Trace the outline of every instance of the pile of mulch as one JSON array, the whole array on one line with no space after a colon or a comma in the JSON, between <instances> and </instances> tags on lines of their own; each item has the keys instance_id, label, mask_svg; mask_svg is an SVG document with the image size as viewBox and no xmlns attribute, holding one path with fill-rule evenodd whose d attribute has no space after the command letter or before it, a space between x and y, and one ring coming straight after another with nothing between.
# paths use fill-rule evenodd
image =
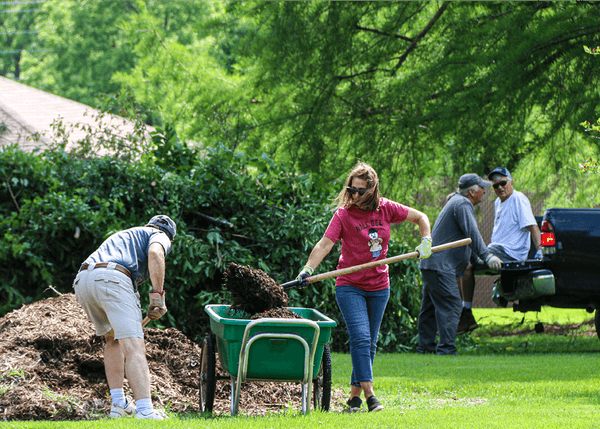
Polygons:
<instances>
[{"instance_id":1,"label":"pile of mulch","mask_svg":"<svg viewBox=\"0 0 600 429\"><path fill-rule=\"evenodd\" d=\"M303 319L303 317L296 313L286 308L275 308L261 313L257 313L251 316L249 319L254 320L262 318L270 318L293 319Z\"/></svg>"},{"instance_id":2,"label":"pile of mulch","mask_svg":"<svg viewBox=\"0 0 600 429\"><path fill-rule=\"evenodd\" d=\"M286 307L288 303L288 296L282 287L262 270L240 265L231 262L226 268L224 272L223 288L231 292L233 302L230 309L237 311L243 311L251 315L262 313L275 309Z\"/></svg>"},{"instance_id":3,"label":"pile of mulch","mask_svg":"<svg viewBox=\"0 0 600 429\"><path fill-rule=\"evenodd\" d=\"M0 392L4 392L0 397L0 420L8 421L23 420L82 420L103 418L108 415L110 407L103 360L104 338L96 336L93 326L71 293L23 306L0 319ZM201 358L201 348L176 329L171 328L164 330L145 328L146 352L150 371L152 399L155 406L177 413L199 413L199 370ZM259 415L285 410L291 404L294 409L301 408L301 386L297 383L247 382L242 392L240 402L240 412ZM217 414L228 414L230 410L230 382L218 381L214 409ZM342 408L343 392L333 392L332 408ZM127 382L125 390L131 395ZM216 371L225 374L218 366Z\"/></svg>"}]
</instances>

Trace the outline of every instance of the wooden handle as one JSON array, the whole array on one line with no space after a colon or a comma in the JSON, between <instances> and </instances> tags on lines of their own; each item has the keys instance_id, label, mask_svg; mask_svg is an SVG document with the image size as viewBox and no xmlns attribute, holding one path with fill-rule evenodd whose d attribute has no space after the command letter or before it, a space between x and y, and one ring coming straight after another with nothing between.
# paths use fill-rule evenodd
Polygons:
<instances>
[{"instance_id":1,"label":"wooden handle","mask_svg":"<svg viewBox=\"0 0 600 429\"><path fill-rule=\"evenodd\" d=\"M150 318L146 316L143 320L142 323L142 327L145 327L151 320Z\"/></svg>"},{"instance_id":2,"label":"wooden handle","mask_svg":"<svg viewBox=\"0 0 600 429\"><path fill-rule=\"evenodd\" d=\"M359 265L345 268L320 274L306 278L308 283L312 283L335 277L378 266L398 262L402 260L419 257L419 253L417 251L400 255ZM468 245L472 242L471 237L432 247L432 253L438 252L457 247Z\"/></svg>"}]
</instances>

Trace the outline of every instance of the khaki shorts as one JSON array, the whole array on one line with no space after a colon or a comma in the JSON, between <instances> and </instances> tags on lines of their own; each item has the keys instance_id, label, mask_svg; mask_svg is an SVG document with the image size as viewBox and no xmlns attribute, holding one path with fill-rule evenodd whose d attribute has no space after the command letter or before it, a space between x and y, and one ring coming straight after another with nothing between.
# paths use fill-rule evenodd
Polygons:
<instances>
[{"instance_id":1,"label":"khaki shorts","mask_svg":"<svg viewBox=\"0 0 600 429\"><path fill-rule=\"evenodd\" d=\"M139 293L135 291L131 280L127 275L111 268L97 268L92 270L86 270L79 272L73 284L77 301L81 304L86 313L95 326L97 336L104 336L113 328L115 340L126 338L144 338L142 325L142 316Z\"/></svg>"}]
</instances>

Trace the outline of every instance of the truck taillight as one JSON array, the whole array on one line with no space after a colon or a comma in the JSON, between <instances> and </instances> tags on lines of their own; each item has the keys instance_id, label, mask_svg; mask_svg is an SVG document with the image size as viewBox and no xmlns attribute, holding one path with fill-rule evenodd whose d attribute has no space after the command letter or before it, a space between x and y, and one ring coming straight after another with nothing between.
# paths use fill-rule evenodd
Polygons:
<instances>
[{"instance_id":1,"label":"truck taillight","mask_svg":"<svg viewBox=\"0 0 600 429\"><path fill-rule=\"evenodd\" d=\"M545 232L541 233L541 242L542 246L555 246L556 243L554 233L552 232Z\"/></svg>"},{"instance_id":2,"label":"truck taillight","mask_svg":"<svg viewBox=\"0 0 600 429\"><path fill-rule=\"evenodd\" d=\"M553 231L554 229L552 225L548 220L544 220L541 225L541 239L542 251L544 255L556 254L556 239Z\"/></svg>"}]
</instances>

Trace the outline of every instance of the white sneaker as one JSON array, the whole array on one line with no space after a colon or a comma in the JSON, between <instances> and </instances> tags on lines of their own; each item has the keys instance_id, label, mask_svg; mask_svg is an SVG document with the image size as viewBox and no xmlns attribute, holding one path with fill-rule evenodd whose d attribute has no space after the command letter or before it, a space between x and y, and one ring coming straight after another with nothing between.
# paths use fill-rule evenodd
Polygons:
<instances>
[{"instance_id":1,"label":"white sneaker","mask_svg":"<svg viewBox=\"0 0 600 429\"><path fill-rule=\"evenodd\" d=\"M167 418L166 414L161 410L154 409L151 413L147 414L142 414L141 412L137 412L135 415L136 420L137 419L146 419L159 420L163 420Z\"/></svg>"},{"instance_id":2,"label":"white sneaker","mask_svg":"<svg viewBox=\"0 0 600 429\"><path fill-rule=\"evenodd\" d=\"M111 407L110 414L110 418L132 417L138 411L132 401L128 399L125 407L120 406L113 402Z\"/></svg>"}]
</instances>

